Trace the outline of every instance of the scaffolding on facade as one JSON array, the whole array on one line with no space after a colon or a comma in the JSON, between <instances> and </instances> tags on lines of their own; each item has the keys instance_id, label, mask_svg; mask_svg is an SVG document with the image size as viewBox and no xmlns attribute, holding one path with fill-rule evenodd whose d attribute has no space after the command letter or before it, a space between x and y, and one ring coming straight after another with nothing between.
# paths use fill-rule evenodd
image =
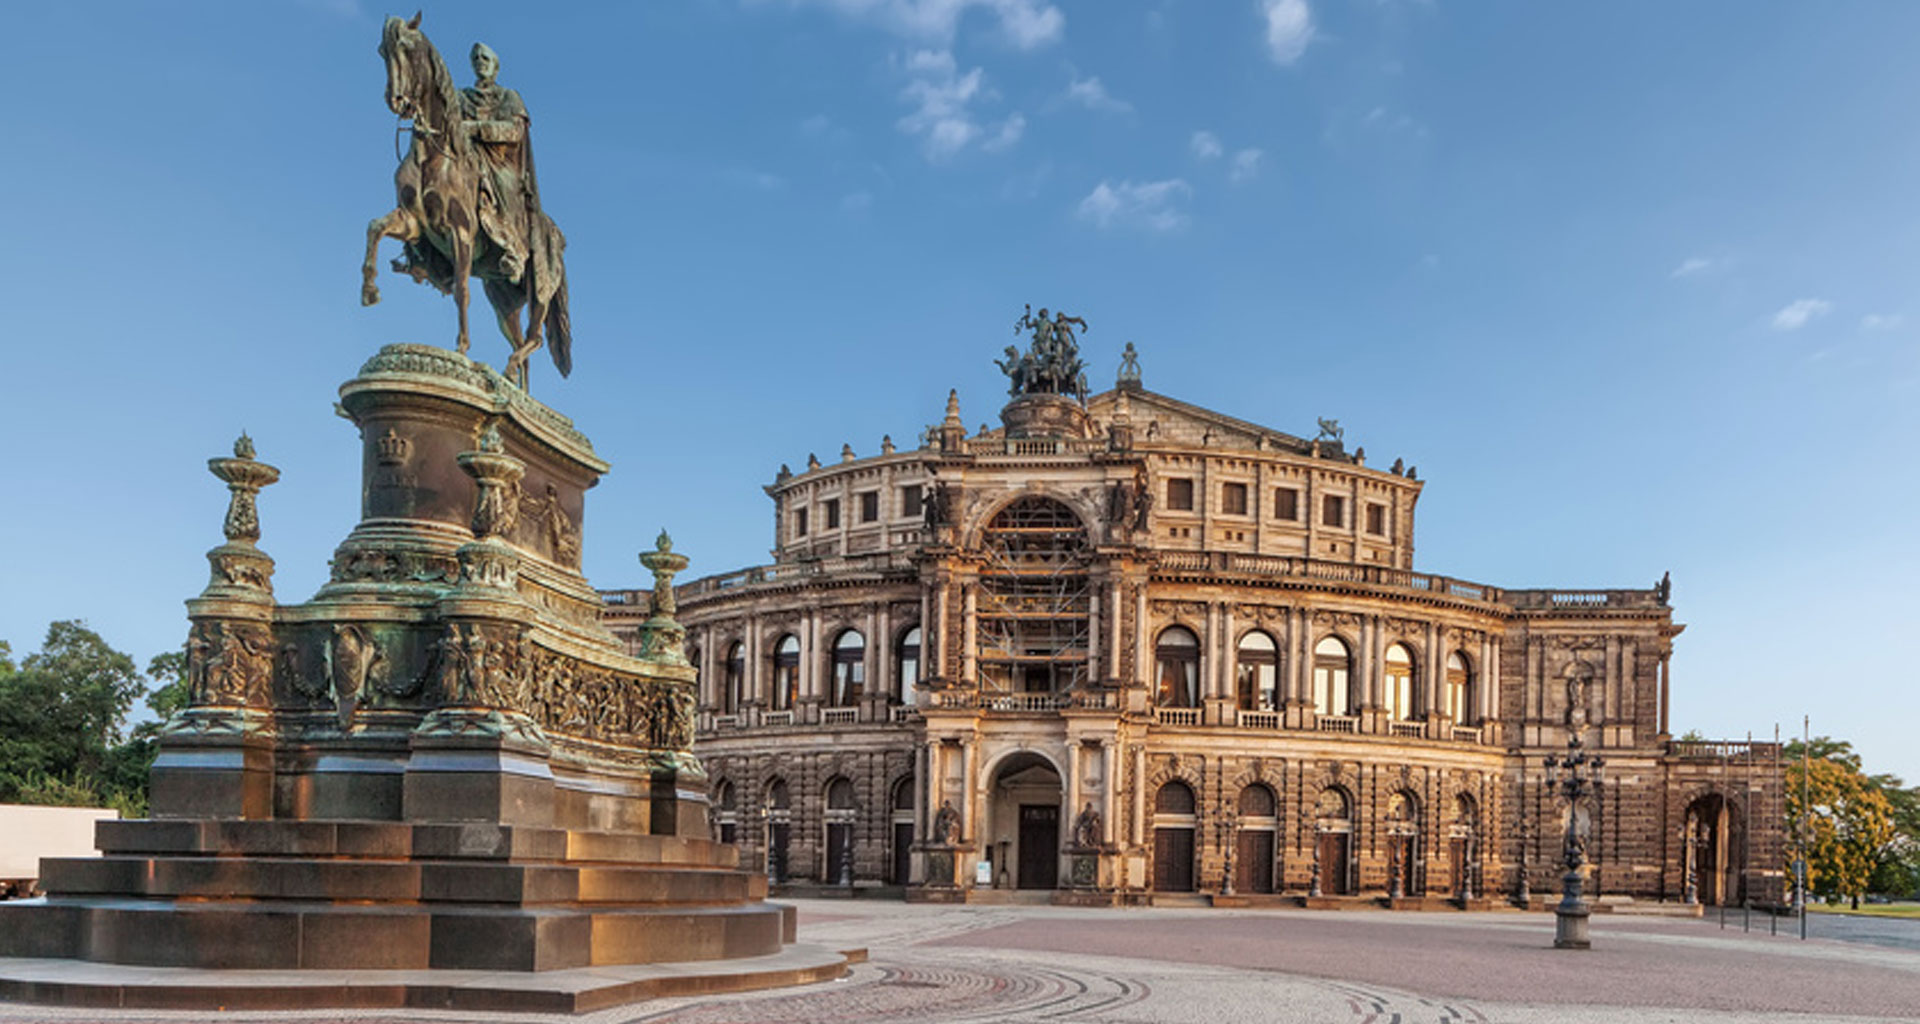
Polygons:
<instances>
[{"instance_id":1,"label":"scaffolding on facade","mask_svg":"<svg viewBox=\"0 0 1920 1024\"><path fill-rule=\"evenodd\" d=\"M976 610L977 662L981 689L986 692L1059 692L1082 687L1087 680L1091 634L1092 587L1089 572L1092 554L1086 527L1074 512L1054 499L1031 496L1017 499L994 517L983 533L982 551L986 558Z\"/></svg>"}]
</instances>

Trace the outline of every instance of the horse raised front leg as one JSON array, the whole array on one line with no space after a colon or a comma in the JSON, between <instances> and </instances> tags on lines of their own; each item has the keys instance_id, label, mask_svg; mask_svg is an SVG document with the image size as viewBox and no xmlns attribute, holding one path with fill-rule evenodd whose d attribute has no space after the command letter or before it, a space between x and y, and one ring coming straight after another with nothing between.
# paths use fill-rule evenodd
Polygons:
<instances>
[{"instance_id":1,"label":"horse raised front leg","mask_svg":"<svg viewBox=\"0 0 1920 1024\"><path fill-rule=\"evenodd\" d=\"M363 305L370 306L379 303L380 293L376 281L376 272L375 264L379 242L386 237L392 237L407 243L417 237L417 230L412 217L404 209L396 209L383 216L370 221L367 230L367 244L362 269L362 281L361 300Z\"/></svg>"}]
</instances>

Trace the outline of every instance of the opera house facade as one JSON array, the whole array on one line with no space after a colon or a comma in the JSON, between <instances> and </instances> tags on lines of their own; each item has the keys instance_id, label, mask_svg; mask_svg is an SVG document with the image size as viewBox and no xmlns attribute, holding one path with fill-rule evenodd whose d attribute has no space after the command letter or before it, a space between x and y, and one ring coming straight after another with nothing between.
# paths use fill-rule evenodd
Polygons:
<instances>
[{"instance_id":1,"label":"opera house facade","mask_svg":"<svg viewBox=\"0 0 1920 1024\"><path fill-rule=\"evenodd\" d=\"M1570 810L1543 781L1574 735L1605 763L1600 790L1572 813L1599 901L1783 899L1780 777L1774 744L1675 741L1668 719L1675 623L1666 580L1641 589L1511 589L1414 570L1415 511L1425 483L1400 462L1377 468L1328 421L1313 439L1260 426L1145 389L1131 345L1114 388L1089 397L1068 324L1004 364L1013 386L998 427L968 433L952 394L941 421L907 444L781 472L770 486L777 537L772 563L691 581L676 590L701 686L696 748L712 779L715 829L778 884L860 889L902 885L911 899L993 900L1004 890L1050 890L1062 902L1124 902L1192 898L1475 905L1556 891ZM640 592L606 592L608 625L624 635L646 615Z\"/></svg>"}]
</instances>

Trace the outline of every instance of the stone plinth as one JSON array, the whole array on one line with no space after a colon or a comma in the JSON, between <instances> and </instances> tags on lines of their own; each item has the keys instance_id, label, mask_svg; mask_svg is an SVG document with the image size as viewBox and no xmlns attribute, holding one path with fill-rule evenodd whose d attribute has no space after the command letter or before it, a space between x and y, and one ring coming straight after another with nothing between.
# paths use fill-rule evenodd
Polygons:
<instances>
[{"instance_id":1,"label":"stone plinth","mask_svg":"<svg viewBox=\"0 0 1920 1024\"><path fill-rule=\"evenodd\" d=\"M1074 398L1066 395L1041 393L1023 395L1015 398L1002 408L1001 416L1008 438L1069 438L1084 439L1091 436L1091 422L1085 407Z\"/></svg>"},{"instance_id":2,"label":"stone plinth","mask_svg":"<svg viewBox=\"0 0 1920 1024\"><path fill-rule=\"evenodd\" d=\"M685 659L670 597L655 607L636 658L601 624L599 595L580 572L585 493L608 468L570 422L481 365L441 349L398 344L384 349L341 389L340 411L359 427L363 448L362 519L336 551L329 581L305 604L277 604L269 585L273 561L258 549L257 492L279 476L243 440L209 467L234 493L208 587L189 603L189 707L166 725L152 777L153 821L105 822L97 835L101 858L47 860L41 874L47 899L0 905L0 957L79 959L133 969L430 972L388 979L384 991L435 991L431 971L535 972L778 956L794 936L791 912L764 902L766 879L738 869L736 850L709 840L706 776L692 752L695 672ZM645 559L665 595L684 560L664 536ZM173 979L170 1006L222 1005L222 987ZM836 975L844 960L758 974L764 984ZM0 994L90 991L10 983L0 968ZM139 1006L139 980L94 979ZM317 1006L346 988L292 985ZM725 971L708 971L703 984L726 987ZM494 1008L518 1007L507 984ZM620 991L647 992L634 975Z\"/></svg>"}]
</instances>

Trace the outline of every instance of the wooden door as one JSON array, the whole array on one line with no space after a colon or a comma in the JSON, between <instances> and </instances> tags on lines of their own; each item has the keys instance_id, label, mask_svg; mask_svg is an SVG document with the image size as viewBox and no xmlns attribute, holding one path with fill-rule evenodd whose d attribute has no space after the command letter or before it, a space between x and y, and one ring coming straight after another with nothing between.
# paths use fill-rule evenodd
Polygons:
<instances>
[{"instance_id":1,"label":"wooden door","mask_svg":"<svg viewBox=\"0 0 1920 1024\"><path fill-rule=\"evenodd\" d=\"M852 852L852 827L850 823L829 823L826 828L826 873L823 882L832 885L846 884L852 880L851 866Z\"/></svg>"},{"instance_id":2,"label":"wooden door","mask_svg":"<svg viewBox=\"0 0 1920 1024\"><path fill-rule=\"evenodd\" d=\"M1269 893L1274 891L1273 873L1275 841L1274 832L1267 830L1247 830L1239 832L1235 854L1235 885L1238 892Z\"/></svg>"},{"instance_id":3,"label":"wooden door","mask_svg":"<svg viewBox=\"0 0 1920 1024\"><path fill-rule=\"evenodd\" d=\"M1191 892L1195 890L1194 873L1194 856L1195 834L1193 828L1156 828L1154 832L1155 845L1154 862L1154 889L1168 892Z\"/></svg>"},{"instance_id":4,"label":"wooden door","mask_svg":"<svg viewBox=\"0 0 1920 1024\"><path fill-rule=\"evenodd\" d=\"M1322 892L1331 895L1350 895L1348 864L1348 857L1350 846L1350 834L1342 832L1325 832L1320 834L1318 841Z\"/></svg>"},{"instance_id":5,"label":"wooden door","mask_svg":"<svg viewBox=\"0 0 1920 1024\"><path fill-rule=\"evenodd\" d=\"M914 835L912 821L893 823L892 875L891 880L895 885L907 885L910 878L911 848Z\"/></svg>"},{"instance_id":6,"label":"wooden door","mask_svg":"<svg viewBox=\"0 0 1920 1024\"><path fill-rule=\"evenodd\" d=\"M775 882L785 882L788 877L788 854L791 828L790 823L778 822L769 825L769 841L767 854L769 878Z\"/></svg>"},{"instance_id":7,"label":"wooden door","mask_svg":"<svg viewBox=\"0 0 1920 1024\"><path fill-rule=\"evenodd\" d=\"M1460 896L1465 893L1470 866L1467 860L1467 838L1460 835L1449 838L1449 861L1450 871L1449 878L1450 892L1455 896Z\"/></svg>"},{"instance_id":8,"label":"wooden door","mask_svg":"<svg viewBox=\"0 0 1920 1024\"><path fill-rule=\"evenodd\" d=\"M1023 889L1057 889L1060 840L1059 835L1059 809L1057 805L1047 804L1036 805L1024 804L1019 807L1018 868L1017 887Z\"/></svg>"}]
</instances>

